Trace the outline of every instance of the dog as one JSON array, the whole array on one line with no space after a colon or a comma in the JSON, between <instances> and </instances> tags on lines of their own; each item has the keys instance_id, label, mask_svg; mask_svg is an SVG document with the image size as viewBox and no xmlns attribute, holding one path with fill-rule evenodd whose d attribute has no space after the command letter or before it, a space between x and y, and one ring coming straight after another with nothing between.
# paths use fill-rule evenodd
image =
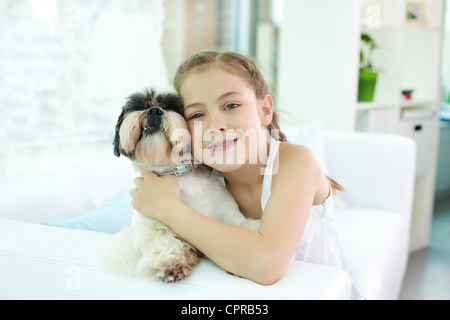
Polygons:
<instances>
[{"instance_id":1,"label":"dog","mask_svg":"<svg viewBox=\"0 0 450 320\"><path fill-rule=\"evenodd\" d=\"M148 88L143 91L132 94L123 106L115 128L114 153L118 158L121 154L131 159L133 164L154 172L159 175L174 175L180 190L181 200L195 210L202 214L225 223L255 230L259 229L260 221L246 218L240 211L238 205L218 176L213 174L210 169L193 160L190 149L190 136L184 116L182 99L174 92L158 92L154 89ZM191 274L193 267L200 262L202 254L191 245L178 237L173 231L158 221L147 218L135 210L131 226L125 228L108 239L96 252L96 259L102 266L119 275L171 282L182 280Z\"/></svg>"}]
</instances>

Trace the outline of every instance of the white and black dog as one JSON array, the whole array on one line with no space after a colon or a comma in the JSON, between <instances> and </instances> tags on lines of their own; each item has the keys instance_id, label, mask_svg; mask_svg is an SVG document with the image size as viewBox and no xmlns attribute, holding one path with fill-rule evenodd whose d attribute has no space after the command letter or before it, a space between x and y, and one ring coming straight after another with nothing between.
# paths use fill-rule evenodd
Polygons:
<instances>
[{"instance_id":1,"label":"white and black dog","mask_svg":"<svg viewBox=\"0 0 450 320\"><path fill-rule=\"evenodd\" d=\"M158 93L153 89L147 89L143 92L131 95L123 107L115 129L114 154L118 156L123 155L131 159L134 164L161 175L171 174L175 176L179 187L182 201L200 213L222 222L255 230L259 228L260 221L248 219L240 212L237 204L220 179L212 174L211 170L193 161L190 149L190 137L184 115L182 101L176 93ZM96 257L100 264L111 271L120 275L172 282L181 280L188 276L200 259L198 251L188 243L178 238L174 232L160 222L147 218L135 211L132 225L115 234L97 250Z\"/></svg>"}]
</instances>

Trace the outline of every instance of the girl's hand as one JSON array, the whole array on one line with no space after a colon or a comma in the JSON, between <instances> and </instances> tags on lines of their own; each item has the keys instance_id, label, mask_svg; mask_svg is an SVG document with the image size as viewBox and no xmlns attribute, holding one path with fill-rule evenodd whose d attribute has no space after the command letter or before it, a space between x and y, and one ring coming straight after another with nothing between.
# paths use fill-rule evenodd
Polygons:
<instances>
[{"instance_id":1,"label":"girl's hand","mask_svg":"<svg viewBox=\"0 0 450 320\"><path fill-rule=\"evenodd\" d=\"M131 203L135 210L147 217L163 222L173 210L170 209L180 202L180 192L175 178L169 175L160 177L153 172L139 167L142 177L137 177L134 181L136 188L130 190L130 193L133 199Z\"/></svg>"}]
</instances>

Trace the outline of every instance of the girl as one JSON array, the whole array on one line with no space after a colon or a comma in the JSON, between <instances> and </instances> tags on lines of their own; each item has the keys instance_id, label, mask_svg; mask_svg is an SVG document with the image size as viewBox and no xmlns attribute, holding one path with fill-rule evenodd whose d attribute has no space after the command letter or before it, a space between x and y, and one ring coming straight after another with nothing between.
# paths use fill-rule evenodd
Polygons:
<instances>
[{"instance_id":1,"label":"girl","mask_svg":"<svg viewBox=\"0 0 450 320\"><path fill-rule=\"evenodd\" d=\"M136 189L131 190L133 207L146 216L162 222L224 269L232 273L264 285L273 284L280 279L293 256L299 260L332 266L346 270L353 279L353 298L362 298L362 291L341 249L333 218L332 186L336 189L340 189L339 185L323 174L313 153L307 147L286 143L286 138L278 129L277 116L273 109L273 103L262 74L251 60L236 53L208 51L192 55L178 69L173 84L183 100L185 116L192 138L192 152L194 156L223 176L225 185L237 202L242 213L249 218L262 220L258 232L222 223L203 216L181 202L178 187L172 175L159 177L154 173L140 169L143 177L135 178ZM267 130L280 132L275 139L266 134Z\"/></svg>"}]
</instances>

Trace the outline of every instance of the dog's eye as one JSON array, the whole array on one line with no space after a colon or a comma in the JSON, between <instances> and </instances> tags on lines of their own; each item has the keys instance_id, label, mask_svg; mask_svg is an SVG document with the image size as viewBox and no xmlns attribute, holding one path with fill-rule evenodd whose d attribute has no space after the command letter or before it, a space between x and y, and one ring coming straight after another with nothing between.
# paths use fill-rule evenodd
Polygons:
<instances>
[{"instance_id":1,"label":"dog's eye","mask_svg":"<svg viewBox=\"0 0 450 320\"><path fill-rule=\"evenodd\" d=\"M189 117L188 120L193 120L201 117L204 115L201 113L195 113Z\"/></svg>"}]
</instances>

